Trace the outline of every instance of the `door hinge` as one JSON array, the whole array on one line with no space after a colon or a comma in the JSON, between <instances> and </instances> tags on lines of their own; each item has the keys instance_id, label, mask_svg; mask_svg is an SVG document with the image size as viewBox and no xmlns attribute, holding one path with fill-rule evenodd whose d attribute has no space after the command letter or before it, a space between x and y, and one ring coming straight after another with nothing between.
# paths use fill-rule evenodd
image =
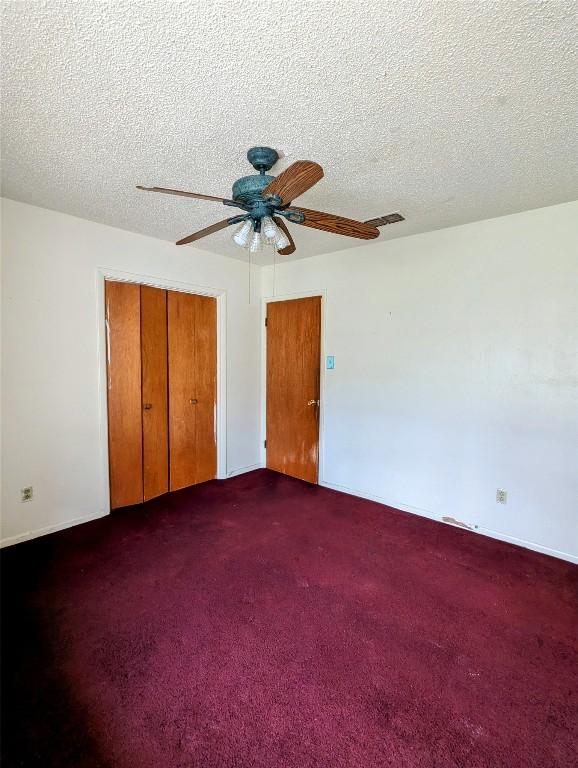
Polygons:
<instances>
[{"instance_id":1,"label":"door hinge","mask_svg":"<svg viewBox=\"0 0 578 768\"><path fill-rule=\"evenodd\" d=\"M269 326L268 325L268 319L269 318L265 317L265 327Z\"/></svg>"},{"instance_id":2,"label":"door hinge","mask_svg":"<svg viewBox=\"0 0 578 768\"><path fill-rule=\"evenodd\" d=\"M267 446L267 440L264 440L264 448L268 447Z\"/></svg>"}]
</instances>

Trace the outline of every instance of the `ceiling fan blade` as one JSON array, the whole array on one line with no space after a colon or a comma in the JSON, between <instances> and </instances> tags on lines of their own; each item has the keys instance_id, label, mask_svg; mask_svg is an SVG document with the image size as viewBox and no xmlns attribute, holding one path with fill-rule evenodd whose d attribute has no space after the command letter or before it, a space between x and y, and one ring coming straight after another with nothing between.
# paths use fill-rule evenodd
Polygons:
<instances>
[{"instance_id":1,"label":"ceiling fan blade","mask_svg":"<svg viewBox=\"0 0 578 768\"><path fill-rule=\"evenodd\" d=\"M237 204L232 200L219 197L184 191L158 187L146 187L138 185L136 188L143 191L156 192L205 200L215 201L235 205Z\"/></svg>"},{"instance_id":2,"label":"ceiling fan blade","mask_svg":"<svg viewBox=\"0 0 578 768\"><path fill-rule=\"evenodd\" d=\"M279 255L289 255L295 252L296 248L295 244L287 226L284 221L281 217L273 217L273 219L277 225L285 234L291 243L286 247L282 249L278 250Z\"/></svg>"},{"instance_id":3,"label":"ceiling fan blade","mask_svg":"<svg viewBox=\"0 0 578 768\"><path fill-rule=\"evenodd\" d=\"M375 226L362 222L331 214L299 207L294 210L300 211L305 215L305 219L301 224L309 227L342 235L363 239L372 239L379 236L379 230ZM287 214L293 209L286 209Z\"/></svg>"},{"instance_id":4,"label":"ceiling fan blade","mask_svg":"<svg viewBox=\"0 0 578 768\"><path fill-rule=\"evenodd\" d=\"M205 228L177 241L175 245L184 245L202 238L208 235L223 229L233 223L230 219L226 219Z\"/></svg>"},{"instance_id":5,"label":"ceiling fan blade","mask_svg":"<svg viewBox=\"0 0 578 768\"><path fill-rule=\"evenodd\" d=\"M262 192L262 196L275 195L281 198L283 204L287 204L305 192L316 184L324 176L322 167L317 163L310 161L296 161L272 181Z\"/></svg>"}]
</instances>

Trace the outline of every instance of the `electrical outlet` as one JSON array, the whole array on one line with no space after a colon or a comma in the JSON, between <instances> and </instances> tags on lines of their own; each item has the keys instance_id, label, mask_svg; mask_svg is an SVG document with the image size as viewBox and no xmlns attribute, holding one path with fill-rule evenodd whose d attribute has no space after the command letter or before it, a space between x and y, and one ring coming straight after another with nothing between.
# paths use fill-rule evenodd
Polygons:
<instances>
[{"instance_id":1,"label":"electrical outlet","mask_svg":"<svg viewBox=\"0 0 578 768\"><path fill-rule=\"evenodd\" d=\"M30 501L33 499L33 488L34 487L30 486L21 489L21 502L25 502Z\"/></svg>"},{"instance_id":2,"label":"electrical outlet","mask_svg":"<svg viewBox=\"0 0 578 768\"><path fill-rule=\"evenodd\" d=\"M500 504L507 504L507 491L503 489L497 489L496 494L496 502Z\"/></svg>"}]
</instances>

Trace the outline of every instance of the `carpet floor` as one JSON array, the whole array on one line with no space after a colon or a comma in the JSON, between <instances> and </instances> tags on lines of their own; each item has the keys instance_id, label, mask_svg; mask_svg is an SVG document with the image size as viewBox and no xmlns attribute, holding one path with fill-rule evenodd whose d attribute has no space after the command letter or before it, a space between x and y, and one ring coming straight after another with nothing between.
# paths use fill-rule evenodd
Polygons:
<instances>
[{"instance_id":1,"label":"carpet floor","mask_svg":"<svg viewBox=\"0 0 578 768\"><path fill-rule=\"evenodd\" d=\"M578 723L577 566L261 469L226 481L214 481L3 551L3 766L7 768L517 768L570 768L577 765Z\"/></svg>"}]
</instances>

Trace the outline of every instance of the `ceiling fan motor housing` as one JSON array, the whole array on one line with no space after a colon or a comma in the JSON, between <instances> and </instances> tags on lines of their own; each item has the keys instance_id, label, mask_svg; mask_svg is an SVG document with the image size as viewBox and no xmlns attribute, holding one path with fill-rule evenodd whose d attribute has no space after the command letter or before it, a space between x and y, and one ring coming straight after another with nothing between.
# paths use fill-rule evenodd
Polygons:
<instances>
[{"instance_id":1,"label":"ceiling fan motor housing","mask_svg":"<svg viewBox=\"0 0 578 768\"><path fill-rule=\"evenodd\" d=\"M262 201L261 192L273 181L274 177L264 174L252 175L243 177L234 182L232 189L232 199L246 205L251 205L257 201Z\"/></svg>"},{"instance_id":2,"label":"ceiling fan motor housing","mask_svg":"<svg viewBox=\"0 0 578 768\"><path fill-rule=\"evenodd\" d=\"M277 151L269 147L253 147L247 151L247 159L260 174L243 177L234 182L232 189L232 200L248 212L246 218L251 218L258 227L262 218L266 216L279 215L298 223L303 223L304 215L300 212L283 210L288 207L288 203L284 204L281 198L275 195L268 195L263 198L263 192L275 178L265 173L280 159Z\"/></svg>"},{"instance_id":3,"label":"ceiling fan motor housing","mask_svg":"<svg viewBox=\"0 0 578 768\"><path fill-rule=\"evenodd\" d=\"M265 171L270 169L277 161L279 157L278 153L273 149L268 147L254 147L248 150L247 157L249 161L260 174L242 177L234 182L232 189L232 201L223 201L227 205L236 205L246 211L245 219L250 218L254 221L256 227L260 227L261 219L266 216L271 217L275 215L282 216L291 221L301 224L305 219L303 212L292 210L285 210L290 205L275 194L262 195L264 191L276 178L266 174ZM241 216L234 219L241 220Z\"/></svg>"},{"instance_id":4,"label":"ceiling fan motor housing","mask_svg":"<svg viewBox=\"0 0 578 768\"><path fill-rule=\"evenodd\" d=\"M252 218L256 225L265 216L281 216L295 223L302 223L305 217L302 212L295 210L285 210L288 206L283 204L281 198L275 195L262 196L263 190L273 181L274 177L264 174L241 177L233 184L232 195L234 203L247 212L246 218Z\"/></svg>"}]
</instances>

